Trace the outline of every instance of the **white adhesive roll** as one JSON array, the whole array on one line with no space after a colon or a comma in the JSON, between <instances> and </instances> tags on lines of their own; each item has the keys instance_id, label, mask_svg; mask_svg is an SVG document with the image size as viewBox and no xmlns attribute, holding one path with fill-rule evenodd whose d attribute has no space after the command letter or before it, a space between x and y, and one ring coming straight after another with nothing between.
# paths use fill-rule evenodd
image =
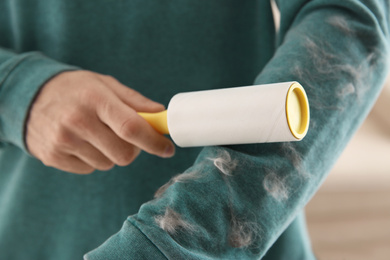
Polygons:
<instances>
[{"instance_id":1,"label":"white adhesive roll","mask_svg":"<svg viewBox=\"0 0 390 260\"><path fill-rule=\"evenodd\" d=\"M182 93L175 95L169 103L167 116L169 132L174 142L181 147L239 144L292 141L297 141L303 138L306 134L309 123L309 109L306 95L300 84L296 82L281 83L202 91Z\"/></svg>"}]
</instances>

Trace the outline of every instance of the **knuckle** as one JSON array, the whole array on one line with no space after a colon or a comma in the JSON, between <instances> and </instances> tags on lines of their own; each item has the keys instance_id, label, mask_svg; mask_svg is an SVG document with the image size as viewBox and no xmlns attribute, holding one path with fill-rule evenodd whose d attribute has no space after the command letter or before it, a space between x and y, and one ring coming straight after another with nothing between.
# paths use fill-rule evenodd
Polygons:
<instances>
[{"instance_id":1,"label":"knuckle","mask_svg":"<svg viewBox=\"0 0 390 260\"><path fill-rule=\"evenodd\" d=\"M61 127L65 127L77 125L81 123L82 123L82 118L81 111L78 109L72 109L68 111L62 114L64 115L61 116L60 123Z\"/></svg>"},{"instance_id":2,"label":"knuckle","mask_svg":"<svg viewBox=\"0 0 390 260\"><path fill-rule=\"evenodd\" d=\"M136 158L139 153L139 149L138 149L134 147L131 149L126 149L126 150L121 152L116 158L116 164L120 166L124 166L128 165Z\"/></svg>"},{"instance_id":3,"label":"knuckle","mask_svg":"<svg viewBox=\"0 0 390 260\"><path fill-rule=\"evenodd\" d=\"M166 153L172 154L170 153L174 152L174 148L170 145L169 145L164 142L164 143L159 144L156 151L157 154L156 155L160 156L164 156L165 152ZM168 149L169 146L170 148L170 150L166 150Z\"/></svg>"},{"instance_id":4,"label":"knuckle","mask_svg":"<svg viewBox=\"0 0 390 260\"><path fill-rule=\"evenodd\" d=\"M128 87L124 87L123 91L124 91L126 97L130 100L134 100L139 99L137 100L147 101L148 99L146 98L141 94L137 91L133 89Z\"/></svg>"},{"instance_id":5,"label":"knuckle","mask_svg":"<svg viewBox=\"0 0 390 260\"><path fill-rule=\"evenodd\" d=\"M138 136L141 130L140 126L137 124L130 118L123 122L120 128L119 133L120 136L126 139L128 139L135 136Z\"/></svg>"},{"instance_id":6,"label":"knuckle","mask_svg":"<svg viewBox=\"0 0 390 260\"><path fill-rule=\"evenodd\" d=\"M125 91L127 95L131 96L135 96L140 95L138 94L140 93L135 90L131 88L127 88L129 87L125 88L124 87L124 91Z\"/></svg>"},{"instance_id":7,"label":"knuckle","mask_svg":"<svg viewBox=\"0 0 390 260\"><path fill-rule=\"evenodd\" d=\"M82 102L93 103L100 102L101 100L102 99L100 94L99 93L96 88L91 88L86 86L82 88L81 87L78 94L79 98Z\"/></svg>"},{"instance_id":8,"label":"knuckle","mask_svg":"<svg viewBox=\"0 0 390 260\"><path fill-rule=\"evenodd\" d=\"M102 75L102 77L108 81L118 82L117 81L117 79L110 75Z\"/></svg>"},{"instance_id":9,"label":"knuckle","mask_svg":"<svg viewBox=\"0 0 390 260\"><path fill-rule=\"evenodd\" d=\"M111 162L101 162L98 167L95 167L99 170L103 171L107 171L113 168L115 164Z\"/></svg>"},{"instance_id":10,"label":"knuckle","mask_svg":"<svg viewBox=\"0 0 390 260\"><path fill-rule=\"evenodd\" d=\"M60 129L59 133L60 137L69 137L66 133L62 133L67 131L64 129L69 129L69 128L81 130L85 132L88 131L90 127L88 123L89 123L88 114L86 114L80 109L74 109L70 111L67 111L69 112L63 114L60 123L59 129Z\"/></svg>"},{"instance_id":11,"label":"knuckle","mask_svg":"<svg viewBox=\"0 0 390 260\"><path fill-rule=\"evenodd\" d=\"M113 103L106 99L99 101L99 104L96 109L97 109L98 113L104 115L109 118L116 114L116 107Z\"/></svg>"},{"instance_id":12,"label":"knuckle","mask_svg":"<svg viewBox=\"0 0 390 260\"><path fill-rule=\"evenodd\" d=\"M133 152L127 152L122 154L116 158L117 162L118 165L121 166L125 166L131 163L133 159Z\"/></svg>"},{"instance_id":13,"label":"knuckle","mask_svg":"<svg viewBox=\"0 0 390 260\"><path fill-rule=\"evenodd\" d=\"M71 146L71 139L72 139L70 135L66 130L62 129L61 129L54 134L51 141L51 146L49 150L50 151L52 151L52 153L58 150L61 150L67 148Z\"/></svg>"}]
</instances>

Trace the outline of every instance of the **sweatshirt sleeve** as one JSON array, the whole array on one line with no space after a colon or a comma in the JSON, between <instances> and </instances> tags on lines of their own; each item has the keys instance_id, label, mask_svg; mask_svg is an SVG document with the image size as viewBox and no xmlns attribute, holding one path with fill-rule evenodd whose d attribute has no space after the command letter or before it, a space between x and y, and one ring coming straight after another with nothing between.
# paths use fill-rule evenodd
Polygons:
<instances>
[{"instance_id":1,"label":"sweatshirt sleeve","mask_svg":"<svg viewBox=\"0 0 390 260\"><path fill-rule=\"evenodd\" d=\"M29 109L34 98L43 84L54 76L63 71L70 70L75 70L76 68L53 60L38 52L30 52L18 54L4 48L0 48L0 145L11 144L15 145L27 152L24 140L25 123L28 115Z\"/></svg>"},{"instance_id":2,"label":"sweatshirt sleeve","mask_svg":"<svg viewBox=\"0 0 390 260\"><path fill-rule=\"evenodd\" d=\"M106 259L138 259L140 250L147 256L150 249L150 256L145 259L156 259L156 249L161 252L161 259L258 259L262 257L315 193L345 146L368 113L381 89L389 66L389 2L385 0L311 0L280 0L276 2L282 14L278 39L278 48L274 56L255 80L255 84L262 84L295 80L300 82L306 90L309 99L311 112L311 124L307 135L301 142L242 145L204 148L191 168L182 174L175 177L158 191L154 200L144 204L136 215L128 217L122 230L84 257L89 260Z\"/></svg>"}]
</instances>

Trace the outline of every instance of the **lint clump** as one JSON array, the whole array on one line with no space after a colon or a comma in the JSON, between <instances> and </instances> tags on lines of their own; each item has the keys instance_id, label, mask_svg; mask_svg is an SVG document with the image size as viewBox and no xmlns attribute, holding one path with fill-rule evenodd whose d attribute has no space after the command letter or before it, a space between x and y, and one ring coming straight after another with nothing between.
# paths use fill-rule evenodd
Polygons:
<instances>
[{"instance_id":1,"label":"lint clump","mask_svg":"<svg viewBox=\"0 0 390 260\"><path fill-rule=\"evenodd\" d=\"M155 198L160 198L171 185L175 183L184 183L196 180L200 178L201 177L199 172L195 171L190 171L192 172L188 172L181 174L179 174L170 179L167 183L162 186L155 192L154 197Z\"/></svg>"},{"instance_id":2,"label":"lint clump","mask_svg":"<svg viewBox=\"0 0 390 260\"><path fill-rule=\"evenodd\" d=\"M182 218L182 217L178 212L174 211L171 207L167 207L163 215L159 215L155 217L155 221L161 229L162 229L171 235L175 235L176 234L181 230L189 232L195 232L196 230L195 226L190 223Z\"/></svg>"},{"instance_id":3,"label":"lint clump","mask_svg":"<svg viewBox=\"0 0 390 260\"><path fill-rule=\"evenodd\" d=\"M232 173L236 167L238 162L237 161L236 159L232 159L230 154L229 152L225 150L221 150L216 157L212 158L208 158L212 161L213 161L214 166L222 173L227 176L232 176Z\"/></svg>"},{"instance_id":4,"label":"lint clump","mask_svg":"<svg viewBox=\"0 0 390 260\"><path fill-rule=\"evenodd\" d=\"M281 178L283 177L278 176L278 174L274 172L268 172L264 178L263 182L263 186L266 191L276 200L280 202L287 200L289 197L289 190L286 182L286 178Z\"/></svg>"},{"instance_id":5,"label":"lint clump","mask_svg":"<svg viewBox=\"0 0 390 260\"><path fill-rule=\"evenodd\" d=\"M258 223L252 221L248 221L244 219L241 219L234 215L233 215L231 220L230 227L229 237L228 238L230 246L236 248L241 248L245 249L250 247L254 247L256 241L258 241L261 237L261 233L262 229Z\"/></svg>"}]
</instances>

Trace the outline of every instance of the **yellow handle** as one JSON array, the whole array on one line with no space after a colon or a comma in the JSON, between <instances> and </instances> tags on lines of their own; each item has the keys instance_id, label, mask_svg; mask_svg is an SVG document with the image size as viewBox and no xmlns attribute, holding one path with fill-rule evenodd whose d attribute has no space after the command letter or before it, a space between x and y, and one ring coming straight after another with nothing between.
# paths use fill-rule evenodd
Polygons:
<instances>
[{"instance_id":1,"label":"yellow handle","mask_svg":"<svg viewBox=\"0 0 390 260\"><path fill-rule=\"evenodd\" d=\"M139 112L138 114L142 117L157 131L162 134L169 134L169 131L167 121L167 110L164 110L164 111L156 113L149 113Z\"/></svg>"}]
</instances>

